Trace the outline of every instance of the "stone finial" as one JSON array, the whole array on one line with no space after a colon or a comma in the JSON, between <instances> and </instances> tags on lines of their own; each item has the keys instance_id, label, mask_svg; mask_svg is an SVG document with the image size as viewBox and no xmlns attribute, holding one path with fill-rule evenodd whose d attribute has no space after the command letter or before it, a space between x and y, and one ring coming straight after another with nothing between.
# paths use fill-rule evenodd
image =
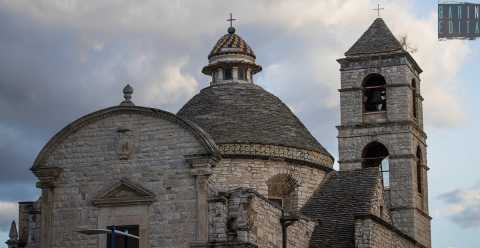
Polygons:
<instances>
[{"instance_id":1,"label":"stone finial","mask_svg":"<svg viewBox=\"0 0 480 248\"><path fill-rule=\"evenodd\" d=\"M15 221L12 221L9 233L9 239L4 243L6 243L8 248L18 248L19 242L18 238L19 238Z\"/></svg>"},{"instance_id":2,"label":"stone finial","mask_svg":"<svg viewBox=\"0 0 480 248\"><path fill-rule=\"evenodd\" d=\"M16 225L15 221L12 221L9 233L9 238L11 241L15 241L18 240L18 234Z\"/></svg>"},{"instance_id":3,"label":"stone finial","mask_svg":"<svg viewBox=\"0 0 480 248\"><path fill-rule=\"evenodd\" d=\"M133 88L128 84L123 88L124 99L126 99L120 103L122 104L119 105L128 106L134 106L134 104L131 100L133 92Z\"/></svg>"}]
</instances>

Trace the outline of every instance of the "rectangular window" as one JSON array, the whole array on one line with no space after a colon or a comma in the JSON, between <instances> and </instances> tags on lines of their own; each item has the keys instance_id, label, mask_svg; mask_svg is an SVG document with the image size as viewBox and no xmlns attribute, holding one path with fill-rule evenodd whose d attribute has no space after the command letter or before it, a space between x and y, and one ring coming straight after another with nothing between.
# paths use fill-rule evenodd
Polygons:
<instances>
[{"instance_id":1,"label":"rectangular window","mask_svg":"<svg viewBox=\"0 0 480 248\"><path fill-rule=\"evenodd\" d=\"M139 240L121 235L116 235L115 242L115 248L139 248ZM139 236L139 226L137 225L125 225L123 226L115 226L115 229L119 231L125 232L134 235ZM107 234L107 248L111 248L111 234ZM112 226L106 227L111 230Z\"/></svg>"}]
</instances>

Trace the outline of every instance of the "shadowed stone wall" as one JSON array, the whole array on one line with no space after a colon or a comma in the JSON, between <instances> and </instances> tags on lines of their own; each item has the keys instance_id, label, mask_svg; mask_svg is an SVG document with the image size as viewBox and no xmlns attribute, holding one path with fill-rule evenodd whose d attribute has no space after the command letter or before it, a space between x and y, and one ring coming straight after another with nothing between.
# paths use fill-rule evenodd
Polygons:
<instances>
[{"instance_id":1,"label":"shadowed stone wall","mask_svg":"<svg viewBox=\"0 0 480 248\"><path fill-rule=\"evenodd\" d=\"M318 186L323 180L326 173L324 170L319 169L286 161L278 160L223 158L213 170L211 181L217 189L224 191L232 190L241 187L254 189L266 197L268 197L268 186L267 182L274 176L283 174L288 175L296 181L297 187L295 190L297 197L297 205L296 209L300 209L311 196Z\"/></svg>"}]
</instances>

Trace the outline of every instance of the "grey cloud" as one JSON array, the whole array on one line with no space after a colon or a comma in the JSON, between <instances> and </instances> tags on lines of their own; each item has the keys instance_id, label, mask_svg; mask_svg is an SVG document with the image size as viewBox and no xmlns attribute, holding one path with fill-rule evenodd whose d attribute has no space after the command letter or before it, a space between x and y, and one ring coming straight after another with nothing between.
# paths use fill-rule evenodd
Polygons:
<instances>
[{"instance_id":1,"label":"grey cloud","mask_svg":"<svg viewBox=\"0 0 480 248\"><path fill-rule=\"evenodd\" d=\"M456 190L439 195L438 198L446 202L451 204L460 203L463 199L462 195L461 197L462 190L458 189L456 189Z\"/></svg>"},{"instance_id":2,"label":"grey cloud","mask_svg":"<svg viewBox=\"0 0 480 248\"><path fill-rule=\"evenodd\" d=\"M480 224L480 182L474 186L468 189L459 189L439 195L437 198L443 201L447 204L446 215L455 223L459 225L464 228L477 228Z\"/></svg>"},{"instance_id":3,"label":"grey cloud","mask_svg":"<svg viewBox=\"0 0 480 248\"><path fill-rule=\"evenodd\" d=\"M133 99L136 104L153 106L175 112L197 91L208 83L208 79L199 72L207 61L206 56L211 48L224 31L217 33L200 25L185 25L184 21L180 21L181 32L172 35L159 33L156 29L136 31L129 27L122 31L121 27L116 27L114 32L108 32L108 26L94 30L91 26L75 25L71 23L54 23L38 21L33 17L15 11L7 12L8 8L0 8L0 108L0 130L11 130L16 135L0 141L0 155L3 161L0 182L4 184L11 182L28 182L33 184L34 179L28 170L37 153L53 134L72 121L89 112L116 104L121 101L121 89L126 82L131 83L135 89ZM301 65L307 63L302 58L309 55L300 38L286 37L273 26L262 29L258 25L247 24L240 27L241 34L255 50L259 61L265 67L279 60L292 59L295 65L282 73L291 75L282 80L277 76L278 82L264 81L261 73L258 81L294 108L305 123L320 140L328 139L327 147L334 149L334 138L335 110L324 107L318 100L329 90L321 85L309 85L314 81L312 72L316 69ZM182 74L193 77L198 84L192 91L171 93L160 92L157 99L147 100L148 89L159 86L161 92L169 82L161 82L165 76L162 70L167 66L179 61L187 61L180 70ZM207 23L213 22L217 16L201 19ZM312 107L304 103L308 102L319 102ZM223 25L223 18L218 18L219 26ZM292 94L290 87L295 87L296 91ZM286 52L282 53L272 53L273 50Z\"/></svg>"},{"instance_id":4,"label":"grey cloud","mask_svg":"<svg viewBox=\"0 0 480 248\"><path fill-rule=\"evenodd\" d=\"M478 228L480 225L480 206L476 206L474 207L469 207L464 210L461 214L454 214L451 218L454 222L465 228Z\"/></svg>"}]
</instances>

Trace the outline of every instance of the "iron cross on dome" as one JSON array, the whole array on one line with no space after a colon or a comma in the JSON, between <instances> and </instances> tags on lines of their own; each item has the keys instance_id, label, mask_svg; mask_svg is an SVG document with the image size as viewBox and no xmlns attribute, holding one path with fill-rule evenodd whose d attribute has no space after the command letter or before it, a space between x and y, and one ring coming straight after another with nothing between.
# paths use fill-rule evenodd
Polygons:
<instances>
[{"instance_id":1,"label":"iron cross on dome","mask_svg":"<svg viewBox=\"0 0 480 248\"><path fill-rule=\"evenodd\" d=\"M230 27L233 27L233 21L236 21L238 19L234 19L232 13L230 13L230 18L226 20L229 22L230 22Z\"/></svg>"}]
</instances>

